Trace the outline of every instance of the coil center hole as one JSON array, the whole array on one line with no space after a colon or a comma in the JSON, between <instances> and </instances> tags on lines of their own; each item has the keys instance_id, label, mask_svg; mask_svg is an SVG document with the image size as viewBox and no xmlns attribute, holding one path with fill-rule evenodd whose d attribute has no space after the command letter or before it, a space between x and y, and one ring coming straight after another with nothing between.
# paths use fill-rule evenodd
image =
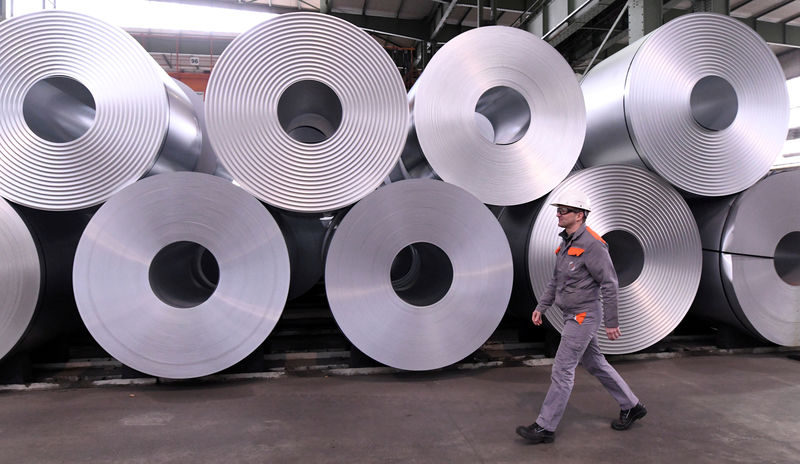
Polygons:
<instances>
[{"instance_id":1,"label":"coil center hole","mask_svg":"<svg viewBox=\"0 0 800 464\"><path fill-rule=\"evenodd\" d=\"M277 109L279 122L286 133L294 139L302 143L313 144L322 142L330 138L339 127L342 119L342 108L340 99L332 89L323 83L312 80L303 80L290 85L282 94L279 100Z\"/></svg>"},{"instance_id":2,"label":"coil center hole","mask_svg":"<svg viewBox=\"0 0 800 464\"><path fill-rule=\"evenodd\" d=\"M219 279L219 267L216 259L211 252L201 245L188 241L180 241L168 245L160 250L153 259L149 268L149 280L151 288L156 296L165 303L171 306L179 308L191 308L199 305L209 299L216 289Z\"/></svg>"},{"instance_id":3,"label":"coil center hole","mask_svg":"<svg viewBox=\"0 0 800 464\"><path fill-rule=\"evenodd\" d=\"M390 274L393 289L400 298L411 305L422 307L431 305L442 299L450 289L453 279L453 268L450 259L442 249L430 243L424 242L417 242L404 247L396 256L392 263Z\"/></svg>"},{"instance_id":4,"label":"coil center hole","mask_svg":"<svg viewBox=\"0 0 800 464\"><path fill-rule=\"evenodd\" d=\"M497 86L488 90L481 95L475 107L475 122L481 136L488 141L500 145L508 145L516 142L524 136L530 126L531 118L531 112L527 100L517 91L507 86Z\"/></svg>"},{"instance_id":5,"label":"coil center hole","mask_svg":"<svg viewBox=\"0 0 800 464\"><path fill-rule=\"evenodd\" d=\"M738 99L735 90L727 80L717 76L706 76L699 80L692 89L690 100L691 113L697 123L708 130L719 131L729 127L735 119L738 111Z\"/></svg>"},{"instance_id":6,"label":"coil center hole","mask_svg":"<svg viewBox=\"0 0 800 464\"><path fill-rule=\"evenodd\" d=\"M638 278L643 268L644 262L644 251L642 246L638 239L632 234L623 230L614 230L603 235L603 239L608 243L610 256L618 277L619 286L620 288L628 286Z\"/></svg>"},{"instance_id":7,"label":"coil center hole","mask_svg":"<svg viewBox=\"0 0 800 464\"><path fill-rule=\"evenodd\" d=\"M800 286L800 231L795 231L784 235L777 245L774 255L774 263L775 269L781 279L790 285L795 286Z\"/></svg>"},{"instance_id":8,"label":"coil center hole","mask_svg":"<svg viewBox=\"0 0 800 464\"><path fill-rule=\"evenodd\" d=\"M90 91L78 81L67 77L57 76L40 80L32 86L25 96L23 103L23 116L28 127L39 137L50 142L59 143L66 143L75 140L85 134L93 125L95 118L95 101Z\"/></svg>"}]
</instances>

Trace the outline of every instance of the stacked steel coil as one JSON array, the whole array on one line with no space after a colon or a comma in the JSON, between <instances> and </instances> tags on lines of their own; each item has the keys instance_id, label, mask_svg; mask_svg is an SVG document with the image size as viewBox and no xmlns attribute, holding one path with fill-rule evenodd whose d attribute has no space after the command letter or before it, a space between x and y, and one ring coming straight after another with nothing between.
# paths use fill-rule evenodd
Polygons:
<instances>
[{"instance_id":1,"label":"stacked steel coil","mask_svg":"<svg viewBox=\"0 0 800 464\"><path fill-rule=\"evenodd\" d=\"M206 97L208 131L214 150L234 180L264 202L279 208L304 213L333 211L352 204L378 187L398 160L407 131L408 113L403 83L392 60L371 36L339 18L313 13L291 13L269 20L242 34L229 45L216 64L209 81Z\"/></svg>"},{"instance_id":2,"label":"stacked steel coil","mask_svg":"<svg viewBox=\"0 0 800 464\"><path fill-rule=\"evenodd\" d=\"M472 193L485 203L495 205L515 205L529 202L543 196L567 176L578 157L585 134L585 111L580 88L569 65L557 51L541 39L516 28L493 26L468 31L450 41L436 53L409 94L413 125L396 177L411 178L428 178L437 176Z\"/></svg>"},{"instance_id":3,"label":"stacked steel coil","mask_svg":"<svg viewBox=\"0 0 800 464\"><path fill-rule=\"evenodd\" d=\"M692 201L691 206L699 225L703 241L704 261L702 280L692 312L743 329L755 336L780 345L791 346L800 345L800 267L800 194L800 171L776 172L738 195L721 199Z\"/></svg>"},{"instance_id":4,"label":"stacked steel coil","mask_svg":"<svg viewBox=\"0 0 800 464\"><path fill-rule=\"evenodd\" d=\"M4 109L0 114L0 195L16 203L43 210L76 210L100 204L116 192L148 174L195 167L202 143L202 137L191 104L185 95L134 39L121 29L85 15L57 10L49 10L9 19L0 24L0 104Z\"/></svg>"},{"instance_id":5,"label":"stacked steel coil","mask_svg":"<svg viewBox=\"0 0 800 464\"><path fill-rule=\"evenodd\" d=\"M479 200L458 187L436 180L405 180L384 187L369 195L350 210L339 225L329 248L326 267L326 286L329 303L339 326L352 343L370 357L387 365L408 370L426 370L447 366L471 354L485 342L500 322L510 295L513 276L511 254L502 229L493 215Z\"/></svg>"},{"instance_id":6,"label":"stacked steel coil","mask_svg":"<svg viewBox=\"0 0 800 464\"><path fill-rule=\"evenodd\" d=\"M677 18L602 62L589 72L582 83L587 109L587 134L580 160L585 167L605 164L624 163L647 167L681 190L698 196L722 196L739 192L752 185L767 173L784 143L788 121L788 100L784 74L774 54L756 32L735 19L717 14L697 13Z\"/></svg>"},{"instance_id":7,"label":"stacked steel coil","mask_svg":"<svg viewBox=\"0 0 800 464\"><path fill-rule=\"evenodd\" d=\"M87 227L78 247L74 267L74 291L82 319L96 341L114 357L132 368L151 375L170 378L189 378L215 373L240 361L261 344L275 326L285 304L289 285L289 257L283 237L277 224L260 202L226 180L200 173L170 173L145 179L121 191L100 208Z\"/></svg>"},{"instance_id":8,"label":"stacked steel coil","mask_svg":"<svg viewBox=\"0 0 800 464\"><path fill-rule=\"evenodd\" d=\"M208 120L201 100L189 88L170 79L136 42L121 30L84 15L49 10L0 22L0 195L17 205L0 203L0 358L62 323L43 309L72 307L74 296L86 327L104 349L131 368L160 377L187 378L219 372L244 358L270 335L288 299L303 294L324 275L331 309L340 328L356 347L379 362L402 369L427 370L454 364L483 345L507 309L528 315L552 273L558 226L549 201L567 188L584 190L594 205L588 224L605 237L620 280L619 317L624 336L613 343L601 335L599 345L605 353L629 353L656 344L682 321L702 281L694 310L779 344L800 345L800 316L791 302L799 299L800 225L794 212L800 172L775 174L735 197L693 201L705 251L690 211L673 186L690 195L717 197L741 192L766 174L783 141L788 116L783 76L771 52L753 31L729 18L711 14L687 15L672 21L594 68L580 87L565 60L545 42L519 29L492 26L467 32L450 41L436 54L408 96L392 61L370 35L333 16L305 13L285 14L257 26L235 39L215 65L207 90ZM547 318L560 331L564 322L556 307ZM173 170L212 172L216 177ZM89 222L94 207L108 201Z\"/></svg>"},{"instance_id":9,"label":"stacked steel coil","mask_svg":"<svg viewBox=\"0 0 800 464\"><path fill-rule=\"evenodd\" d=\"M0 199L0 272L0 359L4 358L21 340L28 331L38 305L42 281L42 269L36 243L24 221L8 203Z\"/></svg>"},{"instance_id":10,"label":"stacked steel coil","mask_svg":"<svg viewBox=\"0 0 800 464\"><path fill-rule=\"evenodd\" d=\"M608 242L611 256L620 283L618 309L619 320L624 336L614 341L608 340L601 326L599 344L603 353L620 354L641 350L659 341L673 330L687 313L697 290L701 272L702 260L700 237L693 217L685 201L670 185L648 171L631 166L602 166L579 171L562 182L544 201L549 204L565 190L579 190L589 196L593 211L588 215L587 224ZM532 286L537 297L542 295L552 275L556 257L553 252L560 243L558 221L553 208L543 207L536 218L530 237L528 264ZM555 306L545 314L550 323L560 332L564 325L562 313Z\"/></svg>"}]
</instances>

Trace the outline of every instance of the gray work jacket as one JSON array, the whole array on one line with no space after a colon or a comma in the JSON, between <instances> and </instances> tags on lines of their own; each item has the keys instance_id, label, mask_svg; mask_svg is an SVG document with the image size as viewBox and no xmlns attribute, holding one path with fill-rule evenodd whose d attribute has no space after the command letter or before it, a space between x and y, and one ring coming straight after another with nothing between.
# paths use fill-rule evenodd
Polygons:
<instances>
[{"instance_id":1,"label":"gray work jacket","mask_svg":"<svg viewBox=\"0 0 800 464\"><path fill-rule=\"evenodd\" d=\"M618 328L618 278L609 254L607 243L594 231L582 224L579 229L569 237L564 230L559 235L563 239L561 245L555 251L557 259L553 275L544 293L538 302L537 310L544 314L547 309L554 304L558 306L566 316L574 316L587 312L603 313L605 326L609 328Z\"/></svg>"}]
</instances>

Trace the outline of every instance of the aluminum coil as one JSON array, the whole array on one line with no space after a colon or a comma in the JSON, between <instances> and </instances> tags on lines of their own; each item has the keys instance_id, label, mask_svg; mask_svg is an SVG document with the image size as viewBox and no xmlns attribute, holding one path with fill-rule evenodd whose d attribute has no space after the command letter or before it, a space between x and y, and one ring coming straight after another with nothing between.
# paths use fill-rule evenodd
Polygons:
<instances>
[{"instance_id":1,"label":"aluminum coil","mask_svg":"<svg viewBox=\"0 0 800 464\"><path fill-rule=\"evenodd\" d=\"M121 191L100 208L89 224L78 246L73 272L75 298L84 323L97 342L114 357L131 368L155 376L170 378L193 378L220 371L243 359L262 343L277 323L285 303L289 285L289 257L280 229L263 205L242 190L222 179L200 173L171 173L144 179Z\"/></svg>"},{"instance_id":2,"label":"aluminum coil","mask_svg":"<svg viewBox=\"0 0 800 464\"><path fill-rule=\"evenodd\" d=\"M386 186L368 196L351 209L337 228L328 251L325 276L328 301L339 327L356 347L370 357L392 367L409 370L428 370L447 366L464 358L480 347L498 326L509 300L513 280L512 257L504 232L491 212L476 198L458 187L437 180L406 180Z\"/></svg>"},{"instance_id":3,"label":"aluminum coil","mask_svg":"<svg viewBox=\"0 0 800 464\"><path fill-rule=\"evenodd\" d=\"M755 336L783 346L800 346L800 228L800 170L776 172L735 197L722 199L715 202L693 203L692 207L704 238L704 275L693 309L693 314L707 316L745 329Z\"/></svg>"},{"instance_id":4,"label":"aluminum coil","mask_svg":"<svg viewBox=\"0 0 800 464\"><path fill-rule=\"evenodd\" d=\"M577 159L583 143L585 130L585 109L580 88L569 65L553 47L531 34L516 28L492 26L472 30L457 36L436 53L409 94L413 125L402 160L406 178L430 178L434 173L446 181L466 189L487 204L508 206L527 203L546 194L567 176Z\"/></svg>"},{"instance_id":5,"label":"aluminum coil","mask_svg":"<svg viewBox=\"0 0 800 464\"><path fill-rule=\"evenodd\" d=\"M198 124L202 138L202 147L196 164L193 171L210 174L225 178L229 178L219 164L215 153L207 136L207 128L205 120L204 99L186 84L178 80L173 78L174 83L179 87L190 103Z\"/></svg>"},{"instance_id":6,"label":"aluminum coil","mask_svg":"<svg viewBox=\"0 0 800 464\"><path fill-rule=\"evenodd\" d=\"M319 282L324 273L324 264L325 252L332 230L335 226L334 217L305 214L288 213L279 209L271 209L271 213L281 228L288 248L291 268L291 282L287 299L291 300L303 295Z\"/></svg>"},{"instance_id":7,"label":"aluminum coil","mask_svg":"<svg viewBox=\"0 0 800 464\"><path fill-rule=\"evenodd\" d=\"M523 321L526 326L536 305L535 296L531 287L530 274L528 266L528 259L530 236L535 218L544 205L543 201L539 200L527 204L507 207L492 207L497 218L507 237L512 252L514 272L514 283L506 314Z\"/></svg>"},{"instance_id":8,"label":"aluminum coil","mask_svg":"<svg viewBox=\"0 0 800 464\"><path fill-rule=\"evenodd\" d=\"M351 205L377 188L398 160L407 133L408 113L404 85L395 65L382 47L369 35L345 21L331 16L313 13L290 13L271 19L238 36L226 49L214 67L206 93L207 124L212 145L223 165L241 186L269 205L297 212L325 212Z\"/></svg>"},{"instance_id":9,"label":"aluminum coil","mask_svg":"<svg viewBox=\"0 0 800 464\"><path fill-rule=\"evenodd\" d=\"M37 309L41 288L43 287L42 276L43 271L34 238L23 220L8 203L0 198L0 272L0 360L4 358L20 341L26 333Z\"/></svg>"},{"instance_id":10,"label":"aluminum coil","mask_svg":"<svg viewBox=\"0 0 800 464\"><path fill-rule=\"evenodd\" d=\"M700 236L692 214L683 198L667 183L648 171L632 166L601 166L580 171L570 176L551 193L544 202L549 205L563 190L576 189L586 193L593 207L586 223L609 243L609 250L620 282L618 312L622 337L614 341L609 341L602 326L597 333L601 352L609 354L631 353L653 345L671 332L681 321L688 311L698 287L702 264ZM529 249L529 265L531 281L535 295L540 299L552 275L556 259L554 252L561 242L555 209L545 205L537 216L531 234ZM564 324L561 311L555 306L546 313L547 320L560 332Z\"/></svg>"},{"instance_id":11,"label":"aluminum coil","mask_svg":"<svg viewBox=\"0 0 800 464\"><path fill-rule=\"evenodd\" d=\"M202 143L200 131L190 103L177 86L134 39L121 29L85 15L58 10L49 10L9 19L0 23L0 137L0 195L16 203L44 210L75 210L99 204L121 189L149 173L194 168Z\"/></svg>"},{"instance_id":12,"label":"aluminum coil","mask_svg":"<svg viewBox=\"0 0 800 464\"><path fill-rule=\"evenodd\" d=\"M739 192L752 185L767 173L784 144L788 122L788 99L784 74L774 54L757 33L736 19L712 13L696 13L678 17L599 64L588 73L582 85L586 101L587 134L580 160L585 167L605 164L624 163L647 167L681 190L698 196L722 196Z\"/></svg>"}]
</instances>

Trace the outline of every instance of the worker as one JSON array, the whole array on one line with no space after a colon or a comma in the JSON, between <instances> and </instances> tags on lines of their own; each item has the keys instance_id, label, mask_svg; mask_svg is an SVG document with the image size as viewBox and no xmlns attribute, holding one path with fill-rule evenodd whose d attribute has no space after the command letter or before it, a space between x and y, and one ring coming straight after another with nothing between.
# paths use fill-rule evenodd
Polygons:
<instances>
[{"instance_id":1,"label":"worker","mask_svg":"<svg viewBox=\"0 0 800 464\"><path fill-rule=\"evenodd\" d=\"M644 417L648 411L618 373L606 360L599 348L597 334L602 319L608 340L615 340L621 336L617 315L618 281L608 250L608 244L595 232L586 226L585 221L591 209L588 197L580 191L572 190L557 196L554 202L559 227L565 228L560 234L562 244L554 251L557 257L554 273L532 314L532 321L537 326L542 324L542 316L555 303L562 311L565 324L552 368L551 383L536 421L531 426L517 426L516 433L532 443L552 443L555 438L555 432L565 410L574 382L575 369L579 362L600 381L621 407L619 418L610 424L614 430L628 430L635 421Z\"/></svg>"}]
</instances>

